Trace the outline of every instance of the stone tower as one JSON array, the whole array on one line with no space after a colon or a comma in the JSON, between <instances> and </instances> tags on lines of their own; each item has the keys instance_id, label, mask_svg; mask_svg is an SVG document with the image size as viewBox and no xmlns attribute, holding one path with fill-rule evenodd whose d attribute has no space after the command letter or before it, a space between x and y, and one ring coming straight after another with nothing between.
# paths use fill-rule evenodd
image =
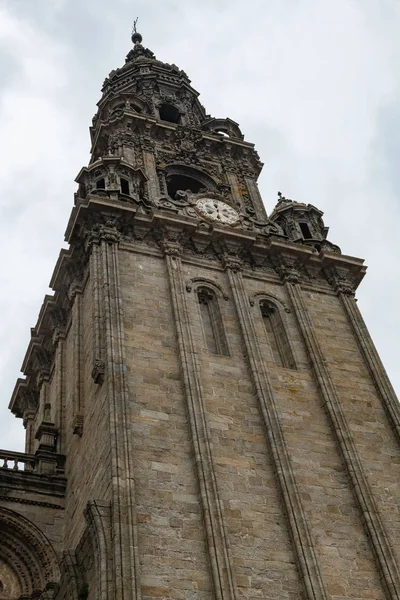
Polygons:
<instances>
[{"instance_id":1,"label":"stone tower","mask_svg":"<svg viewBox=\"0 0 400 600\"><path fill-rule=\"evenodd\" d=\"M365 271L362 260L345 255L328 240L320 209L280 197L268 218L256 186L261 164L252 144L245 141L237 122L208 116L186 74L174 65L159 62L136 33L124 66L109 73L91 130L91 161L77 176L78 189L66 233L69 249L61 251L51 282L55 295L45 297L23 364L24 379L18 379L9 407L26 427L26 453L0 452L0 599L115 600L395 600L400 598L400 444L400 413L398 403L353 297Z\"/></svg>"}]
</instances>

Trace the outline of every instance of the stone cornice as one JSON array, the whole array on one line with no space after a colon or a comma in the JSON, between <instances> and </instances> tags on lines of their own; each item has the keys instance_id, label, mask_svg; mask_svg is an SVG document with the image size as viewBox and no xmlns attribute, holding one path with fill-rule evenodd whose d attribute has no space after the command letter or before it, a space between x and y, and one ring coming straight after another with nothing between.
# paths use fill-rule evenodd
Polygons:
<instances>
[{"instance_id":1,"label":"stone cornice","mask_svg":"<svg viewBox=\"0 0 400 600\"><path fill-rule=\"evenodd\" d=\"M56 291L54 296L46 296L23 363L23 371L28 379L18 381L10 405L11 410L21 418L26 404L26 389L31 394L36 394L44 376L50 377L54 359L54 338L61 339L68 328L70 307L75 295L83 290L88 273L88 257L93 243L120 243L124 249L136 248L140 251L148 245L149 252L161 255L163 251L178 251L183 261L205 263L219 269L223 267L241 269L249 278L253 272L255 277L265 276L275 281L294 281L318 292L337 293L345 288L353 293L364 276L366 269L361 259L327 251L315 252L309 245L288 241L284 236L270 233L268 228L246 229L241 226L233 227L201 222L198 218L162 209L144 207L140 202L126 203L114 201L107 197L88 196L85 200L79 200L73 210L67 227L66 238L71 245L70 249L61 251L50 283Z\"/></svg>"},{"instance_id":2,"label":"stone cornice","mask_svg":"<svg viewBox=\"0 0 400 600\"><path fill-rule=\"evenodd\" d=\"M79 202L72 212L66 234L68 243L77 244L85 231L103 215L103 220L112 218L121 234L121 241L148 240L157 232L174 229L180 231L180 236L193 241L193 251L202 256L202 248L214 243L240 255L250 251L252 255L263 258L269 257L275 264L284 259L301 267L305 267L322 274L326 280L325 273L337 269L344 270L352 280L354 288L358 286L366 271L363 260L358 258L324 250L317 254L309 245L289 241L282 236L270 235L246 230L240 227L232 227L199 223L198 219L180 214L154 209L150 212L143 212L138 205L112 202L105 198L91 197ZM184 246L183 257L186 252Z\"/></svg>"},{"instance_id":3,"label":"stone cornice","mask_svg":"<svg viewBox=\"0 0 400 600\"><path fill-rule=\"evenodd\" d=\"M2 468L0 471L0 495L8 497L12 496L16 502L19 491L25 500L29 500L33 503L41 500L45 502L45 499L39 498L45 496L51 496L53 500L53 505L55 498L64 498L67 481L65 477L58 475L50 475L27 471L18 471Z\"/></svg>"}]
</instances>

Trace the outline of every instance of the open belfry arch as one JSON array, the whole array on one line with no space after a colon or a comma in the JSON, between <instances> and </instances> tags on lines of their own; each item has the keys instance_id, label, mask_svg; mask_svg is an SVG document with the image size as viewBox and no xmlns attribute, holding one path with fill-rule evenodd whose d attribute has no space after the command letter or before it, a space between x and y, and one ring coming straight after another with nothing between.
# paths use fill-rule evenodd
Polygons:
<instances>
[{"instance_id":1,"label":"open belfry arch","mask_svg":"<svg viewBox=\"0 0 400 600\"><path fill-rule=\"evenodd\" d=\"M103 85L101 99L91 127L91 160L77 175L78 188L65 235L70 248L61 251L51 282L55 295L45 297L10 404L13 414L22 419L26 430L26 452L0 451L0 599L179 600L400 600L400 520L400 407L356 304L355 291L366 271L362 260L346 255L329 240L320 209L280 196L268 218L256 184L262 165L252 143L246 142L237 122L208 116L186 74L176 66L158 61L135 31L125 65L111 72Z\"/></svg>"}]
</instances>

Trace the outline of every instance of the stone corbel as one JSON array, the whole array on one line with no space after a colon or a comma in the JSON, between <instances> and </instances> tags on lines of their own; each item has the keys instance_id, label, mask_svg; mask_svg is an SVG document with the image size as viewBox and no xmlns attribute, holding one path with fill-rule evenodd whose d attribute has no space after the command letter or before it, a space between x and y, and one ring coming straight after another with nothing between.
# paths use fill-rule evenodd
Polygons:
<instances>
[{"instance_id":1,"label":"stone corbel","mask_svg":"<svg viewBox=\"0 0 400 600\"><path fill-rule=\"evenodd\" d=\"M74 433L80 437L82 437L83 433L84 418L83 414L78 413L74 416L72 424L73 435Z\"/></svg>"},{"instance_id":2,"label":"stone corbel","mask_svg":"<svg viewBox=\"0 0 400 600\"><path fill-rule=\"evenodd\" d=\"M105 370L105 363L104 361L99 359L95 359L94 364L91 375L93 379L96 384L102 384L104 380Z\"/></svg>"},{"instance_id":3,"label":"stone corbel","mask_svg":"<svg viewBox=\"0 0 400 600\"><path fill-rule=\"evenodd\" d=\"M347 270L340 270L337 268L331 268L329 269L325 269L324 272L327 280L333 288L337 294L341 294L353 296L355 295L355 286L352 280L351 275Z\"/></svg>"},{"instance_id":4,"label":"stone corbel","mask_svg":"<svg viewBox=\"0 0 400 600\"><path fill-rule=\"evenodd\" d=\"M278 265L276 266L276 270L284 283L297 284L301 283L302 275L294 258L281 258Z\"/></svg>"},{"instance_id":5,"label":"stone corbel","mask_svg":"<svg viewBox=\"0 0 400 600\"><path fill-rule=\"evenodd\" d=\"M50 377L50 363L49 363L41 365L37 370L36 375L36 381L37 389L40 390L43 384L44 383L49 381Z\"/></svg>"}]
</instances>

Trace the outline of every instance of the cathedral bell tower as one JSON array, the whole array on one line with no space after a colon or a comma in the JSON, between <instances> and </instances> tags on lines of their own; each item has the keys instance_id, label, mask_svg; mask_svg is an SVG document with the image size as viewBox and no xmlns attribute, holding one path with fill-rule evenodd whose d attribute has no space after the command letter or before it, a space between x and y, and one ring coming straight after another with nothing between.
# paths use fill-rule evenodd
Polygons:
<instances>
[{"instance_id":1,"label":"cathedral bell tower","mask_svg":"<svg viewBox=\"0 0 400 600\"><path fill-rule=\"evenodd\" d=\"M268 218L256 184L262 165L252 143L246 142L238 124L228 118L212 118L205 111L186 74L176 66L158 61L135 31L125 65L108 74L91 128L91 160L77 175L78 190L65 235L70 249L61 251L51 282L55 295L45 297L23 364L24 378L18 380L9 407L26 427L26 453L0 452L0 599L113 600L400 600L400 516L400 414L399 405L355 302L355 290L366 272L362 260L346 255L329 240L320 209L280 196Z\"/></svg>"}]
</instances>

